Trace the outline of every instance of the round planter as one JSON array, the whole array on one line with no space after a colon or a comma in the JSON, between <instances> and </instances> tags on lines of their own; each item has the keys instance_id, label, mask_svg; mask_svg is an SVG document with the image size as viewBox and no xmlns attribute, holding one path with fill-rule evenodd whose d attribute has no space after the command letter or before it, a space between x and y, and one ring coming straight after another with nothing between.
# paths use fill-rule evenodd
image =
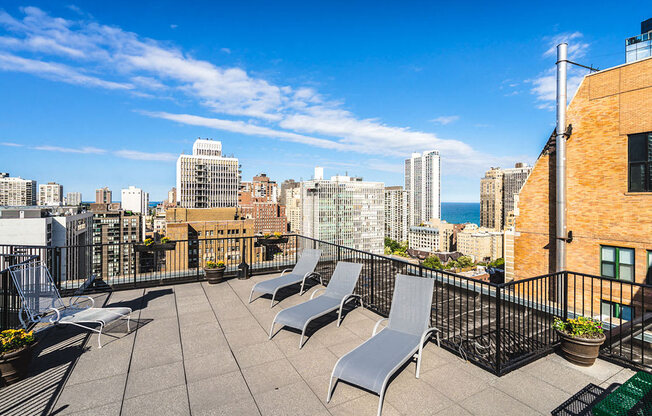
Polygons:
<instances>
[{"instance_id":1,"label":"round planter","mask_svg":"<svg viewBox=\"0 0 652 416\"><path fill-rule=\"evenodd\" d=\"M221 282L225 279L224 278L225 267L221 268L207 269L204 269L207 281L211 284L216 284Z\"/></svg>"},{"instance_id":2,"label":"round planter","mask_svg":"<svg viewBox=\"0 0 652 416\"><path fill-rule=\"evenodd\" d=\"M598 356L601 345L605 342L606 338L603 333L600 338L584 338L574 337L558 330L557 332L561 340L561 349L565 358L576 365L588 367L593 365Z\"/></svg>"},{"instance_id":3,"label":"round planter","mask_svg":"<svg viewBox=\"0 0 652 416\"><path fill-rule=\"evenodd\" d=\"M27 374L32 357L32 348L36 343L31 344L18 350L0 355L0 374L1 384L6 385L10 385L23 379Z\"/></svg>"}]
</instances>

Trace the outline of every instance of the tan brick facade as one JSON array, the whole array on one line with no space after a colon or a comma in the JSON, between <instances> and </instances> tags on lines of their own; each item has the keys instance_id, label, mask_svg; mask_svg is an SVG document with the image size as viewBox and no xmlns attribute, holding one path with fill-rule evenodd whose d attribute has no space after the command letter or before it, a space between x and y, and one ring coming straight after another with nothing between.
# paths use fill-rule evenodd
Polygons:
<instances>
[{"instance_id":1,"label":"tan brick facade","mask_svg":"<svg viewBox=\"0 0 652 416\"><path fill-rule=\"evenodd\" d=\"M573 233L573 242L567 245L567 270L596 275L600 275L600 245L606 245L635 249L635 282L645 282L648 251L652 251L652 192L628 193L628 134L652 132L652 58L586 76L568 109L568 123L573 125L573 132L567 143L567 226ZM508 261L508 275L516 280L554 272L555 226L555 155L553 146L551 152L546 151L538 159L531 174L520 192L513 238L513 263ZM511 241L507 245L511 252Z\"/></svg>"}]
</instances>

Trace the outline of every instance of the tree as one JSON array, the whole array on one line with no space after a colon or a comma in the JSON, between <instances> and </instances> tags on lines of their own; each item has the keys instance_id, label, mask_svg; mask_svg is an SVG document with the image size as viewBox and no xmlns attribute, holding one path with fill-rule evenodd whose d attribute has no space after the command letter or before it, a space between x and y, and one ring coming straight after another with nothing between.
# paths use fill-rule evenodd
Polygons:
<instances>
[{"instance_id":1,"label":"tree","mask_svg":"<svg viewBox=\"0 0 652 416\"><path fill-rule=\"evenodd\" d=\"M458 258L457 263L457 264L459 268L463 268L470 267L474 265L474 263L470 257L468 256L462 256Z\"/></svg>"},{"instance_id":2,"label":"tree","mask_svg":"<svg viewBox=\"0 0 652 416\"><path fill-rule=\"evenodd\" d=\"M503 258L499 258L494 261L488 264L491 267L503 269L504 267L505 262Z\"/></svg>"},{"instance_id":3,"label":"tree","mask_svg":"<svg viewBox=\"0 0 652 416\"><path fill-rule=\"evenodd\" d=\"M423 261L422 265L425 267L432 269L437 269L441 270L444 267L439 258L440 257L434 256L429 256Z\"/></svg>"}]
</instances>

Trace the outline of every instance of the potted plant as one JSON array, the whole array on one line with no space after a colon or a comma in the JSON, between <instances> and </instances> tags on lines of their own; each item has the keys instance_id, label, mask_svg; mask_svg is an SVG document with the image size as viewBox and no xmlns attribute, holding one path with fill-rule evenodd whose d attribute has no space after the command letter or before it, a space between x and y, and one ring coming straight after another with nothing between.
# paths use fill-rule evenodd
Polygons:
<instances>
[{"instance_id":1,"label":"potted plant","mask_svg":"<svg viewBox=\"0 0 652 416\"><path fill-rule=\"evenodd\" d=\"M171 241L168 237L162 237L159 243L156 243L154 239L148 238L144 240L143 244L136 244L134 247L136 252L144 252L161 251L172 250L176 247L176 242Z\"/></svg>"},{"instance_id":2,"label":"potted plant","mask_svg":"<svg viewBox=\"0 0 652 416\"><path fill-rule=\"evenodd\" d=\"M559 318L555 318L553 325L561 340L561 349L566 359L575 364L582 366L592 366L599 354L600 347L604 343L606 338L600 321L585 317L580 316L574 319L568 319L565 321Z\"/></svg>"},{"instance_id":3,"label":"potted plant","mask_svg":"<svg viewBox=\"0 0 652 416\"><path fill-rule=\"evenodd\" d=\"M224 280L224 274L226 267L223 261L213 262L215 261L207 261L204 269L207 281L211 284L219 283Z\"/></svg>"},{"instance_id":4,"label":"potted plant","mask_svg":"<svg viewBox=\"0 0 652 416\"><path fill-rule=\"evenodd\" d=\"M0 332L0 379L4 385L12 384L22 379L26 376L29 364L32 357L32 347L35 343L35 339L32 331L27 332L23 329L16 330L14 329L9 329L4 331Z\"/></svg>"},{"instance_id":5,"label":"potted plant","mask_svg":"<svg viewBox=\"0 0 652 416\"><path fill-rule=\"evenodd\" d=\"M281 234L283 233L275 232L272 234L267 233L262 236L263 237L258 237L257 240L258 243L264 245L269 245L283 243L287 243L288 241L288 237L285 237Z\"/></svg>"}]
</instances>

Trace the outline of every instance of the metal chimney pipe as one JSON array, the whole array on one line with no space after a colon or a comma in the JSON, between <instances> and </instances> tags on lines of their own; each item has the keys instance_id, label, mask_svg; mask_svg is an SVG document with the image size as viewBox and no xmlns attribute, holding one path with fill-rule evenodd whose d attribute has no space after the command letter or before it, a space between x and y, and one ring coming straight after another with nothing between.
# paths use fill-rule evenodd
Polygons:
<instances>
[{"instance_id":1,"label":"metal chimney pipe","mask_svg":"<svg viewBox=\"0 0 652 416\"><path fill-rule=\"evenodd\" d=\"M562 43L557 46L557 101L556 105L557 109L556 144L556 249L555 257L556 259L556 272L563 272L566 268L566 241L567 235L566 212L566 133L567 127L566 120L567 98L567 43Z\"/></svg>"}]
</instances>

